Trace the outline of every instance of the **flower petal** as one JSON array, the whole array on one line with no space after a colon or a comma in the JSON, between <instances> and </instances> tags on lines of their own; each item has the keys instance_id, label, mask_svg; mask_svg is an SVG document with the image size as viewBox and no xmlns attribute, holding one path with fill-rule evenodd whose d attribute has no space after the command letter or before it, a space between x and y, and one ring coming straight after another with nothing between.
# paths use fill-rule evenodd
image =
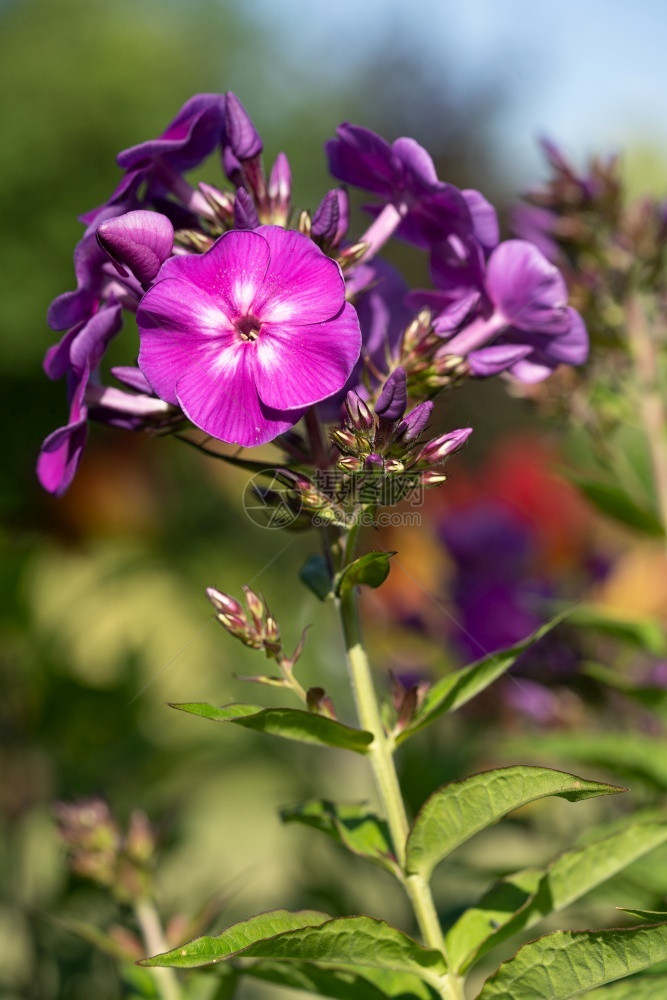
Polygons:
<instances>
[{"instance_id":1,"label":"flower petal","mask_svg":"<svg viewBox=\"0 0 667 1000\"><path fill-rule=\"evenodd\" d=\"M136 210L102 223L97 231L97 241L116 264L128 267L141 283L148 283L156 276L161 266L172 252L174 232L173 226L167 217L157 212Z\"/></svg>"},{"instance_id":2,"label":"flower petal","mask_svg":"<svg viewBox=\"0 0 667 1000\"><path fill-rule=\"evenodd\" d=\"M295 327L290 325L266 324L255 344L257 364L256 371L257 390L263 403L278 410L288 410L311 405L336 393L344 386L358 359L361 346L361 334L357 314L353 307L346 303L338 316L329 322Z\"/></svg>"},{"instance_id":3,"label":"flower petal","mask_svg":"<svg viewBox=\"0 0 667 1000\"><path fill-rule=\"evenodd\" d=\"M183 283L183 296L194 300L195 296L189 285L194 285L232 319L247 314L264 281L270 258L270 249L268 240L260 233L242 230L224 233L206 253L175 256L166 261L158 275L158 282L162 283L163 278L177 279ZM155 292L153 288L147 296Z\"/></svg>"},{"instance_id":4,"label":"flower petal","mask_svg":"<svg viewBox=\"0 0 667 1000\"><path fill-rule=\"evenodd\" d=\"M521 240L509 240L500 244L491 254L487 268L487 290L498 310L509 324L527 332L551 334L565 333L570 324L567 309L568 297L565 282L559 271L533 245Z\"/></svg>"},{"instance_id":5,"label":"flower petal","mask_svg":"<svg viewBox=\"0 0 667 1000\"><path fill-rule=\"evenodd\" d=\"M260 236L267 241L271 256L262 287L258 292L252 304L252 312L263 322L301 324L318 323L336 316L342 308L345 297L345 286L342 273L337 263L325 255L312 241L302 234L294 231L287 231L277 226L262 226L253 235Z\"/></svg>"},{"instance_id":6,"label":"flower petal","mask_svg":"<svg viewBox=\"0 0 667 1000\"><path fill-rule=\"evenodd\" d=\"M237 342L219 357L217 371L205 366L191 366L180 378L176 388L177 398L184 412L195 425L220 440L247 447L266 443L293 426L301 418L301 411L284 414L277 413L262 405L258 397L254 377L255 357L254 344Z\"/></svg>"},{"instance_id":7,"label":"flower petal","mask_svg":"<svg viewBox=\"0 0 667 1000\"><path fill-rule=\"evenodd\" d=\"M137 314L137 322L140 333L140 348L138 364L153 390L162 400L177 405L176 384L183 373L192 366L197 370L215 368L220 356L237 338L229 320L219 303L202 290L197 294L193 294L191 283L168 278L155 284L144 297Z\"/></svg>"}]
</instances>

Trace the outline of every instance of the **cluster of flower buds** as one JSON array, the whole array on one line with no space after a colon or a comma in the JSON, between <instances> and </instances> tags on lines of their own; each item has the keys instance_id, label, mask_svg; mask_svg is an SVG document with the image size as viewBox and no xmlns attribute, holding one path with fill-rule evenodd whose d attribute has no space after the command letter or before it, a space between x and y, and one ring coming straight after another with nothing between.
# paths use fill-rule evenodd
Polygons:
<instances>
[{"instance_id":1,"label":"cluster of flower buds","mask_svg":"<svg viewBox=\"0 0 667 1000\"><path fill-rule=\"evenodd\" d=\"M127 831L123 834L119 825L105 802L97 797L73 803L57 803L54 810L61 836L69 852L71 869L79 875L111 890L119 902L132 903L151 895L151 872L156 846L155 835L144 812L134 811L131 815Z\"/></svg>"},{"instance_id":2,"label":"cluster of flower buds","mask_svg":"<svg viewBox=\"0 0 667 1000\"><path fill-rule=\"evenodd\" d=\"M409 395L415 398L429 398L435 396L440 390L453 387L470 375L470 366L464 356L453 354L447 345L435 330L431 310L423 307L404 330L399 352L400 362L406 373Z\"/></svg>"},{"instance_id":3,"label":"cluster of flower buds","mask_svg":"<svg viewBox=\"0 0 667 1000\"><path fill-rule=\"evenodd\" d=\"M304 629L292 655L288 657L283 650L279 628L264 599L258 595L248 586L244 584L243 588L247 610L233 597L209 586L206 593L216 612L217 618L226 631L250 648L264 651L267 657L276 663L281 676L273 677L264 675L239 678L251 682L290 688L311 712L335 717L332 703L323 691L316 689L307 692L294 676L294 666L301 657L305 644L308 628Z\"/></svg>"},{"instance_id":4,"label":"cluster of flower buds","mask_svg":"<svg viewBox=\"0 0 667 1000\"><path fill-rule=\"evenodd\" d=\"M548 260L560 267L566 277L574 304L584 316L591 332L606 345L623 343L625 321L620 302L634 289L665 291L665 274L667 231L667 211L664 202L647 197L628 203L623 186L618 157L592 158L585 173L579 173L552 142L543 141L541 145L552 173L546 184L523 193L524 202L513 209L512 227L519 236L534 243Z\"/></svg>"},{"instance_id":5,"label":"cluster of flower buds","mask_svg":"<svg viewBox=\"0 0 667 1000\"><path fill-rule=\"evenodd\" d=\"M339 469L355 476L355 487L363 486L368 477L392 479L403 476L415 486L439 485L446 478L439 469L446 459L461 448L471 433L471 428L460 429L427 441L422 438L431 418L433 403L426 400L407 412L407 377L404 369L400 367L394 370L386 381L372 409L356 392L349 392L346 401L347 418L342 429L333 431L332 438L342 455L337 464ZM392 501L406 497L404 492ZM389 489L388 496L396 492Z\"/></svg>"},{"instance_id":6,"label":"cluster of flower buds","mask_svg":"<svg viewBox=\"0 0 667 1000\"><path fill-rule=\"evenodd\" d=\"M269 610L264 599L253 591L249 586L243 585L247 612L234 597L223 593L212 587L207 588L206 594L216 613L218 620L229 633L248 647L264 651L267 657L278 660L283 656L279 626Z\"/></svg>"}]
</instances>

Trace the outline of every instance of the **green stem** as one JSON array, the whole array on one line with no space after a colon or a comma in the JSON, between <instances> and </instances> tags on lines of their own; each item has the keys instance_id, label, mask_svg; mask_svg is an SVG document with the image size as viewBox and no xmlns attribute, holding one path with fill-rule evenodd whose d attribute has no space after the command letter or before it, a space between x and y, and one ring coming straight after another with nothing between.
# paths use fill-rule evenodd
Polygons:
<instances>
[{"instance_id":1,"label":"green stem","mask_svg":"<svg viewBox=\"0 0 667 1000\"><path fill-rule=\"evenodd\" d=\"M338 604L345 640L349 670L360 723L363 728L372 733L374 738L368 753L379 795L383 806L399 866L404 872L406 858L405 847L409 830L409 826L392 754L391 747L383 726L371 676L370 668L361 637L355 593L354 588L339 599ZM420 876L406 875L403 881L414 911L424 941L428 946L444 952L444 941L429 886Z\"/></svg>"},{"instance_id":2,"label":"green stem","mask_svg":"<svg viewBox=\"0 0 667 1000\"><path fill-rule=\"evenodd\" d=\"M139 899L134 906L135 915L141 931L145 946L149 955L159 954L169 950L156 909L151 901L147 899ZM152 971L156 979L162 1000L181 1000L181 992L177 976L172 968L153 968Z\"/></svg>"},{"instance_id":3,"label":"green stem","mask_svg":"<svg viewBox=\"0 0 667 1000\"><path fill-rule=\"evenodd\" d=\"M634 360L639 392L639 405L650 451L659 511L667 546L667 414L660 383L660 361L657 348L656 323L650 326L644 305L638 296L631 296L626 305L626 312L629 343Z\"/></svg>"}]
</instances>

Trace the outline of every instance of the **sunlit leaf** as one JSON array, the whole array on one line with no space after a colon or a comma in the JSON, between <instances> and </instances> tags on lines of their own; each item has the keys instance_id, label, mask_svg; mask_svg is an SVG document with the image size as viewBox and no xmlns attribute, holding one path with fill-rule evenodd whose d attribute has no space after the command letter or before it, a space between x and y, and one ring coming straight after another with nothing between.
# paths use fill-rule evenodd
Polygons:
<instances>
[{"instance_id":1,"label":"sunlit leaf","mask_svg":"<svg viewBox=\"0 0 667 1000\"><path fill-rule=\"evenodd\" d=\"M469 666L453 672L435 683L428 691L420 707L410 722L396 738L397 746L410 736L426 727L442 714L457 710L473 698L511 668L520 655L550 631L566 617L568 613L563 613L542 626L522 641L507 649L498 651L485 657Z\"/></svg>"},{"instance_id":2,"label":"sunlit leaf","mask_svg":"<svg viewBox=\"0 0 667 1000\"><path fill-rule=\"evenodd\" d=\"M275 911L236 925L217 937L204 937L169 952L144 961L142 965L190 968L212 964L232 957L259 958L331 965L354 969L368 966L417 976L433 985L439 984L446 970L442 953L424 948L399 930L380 920L365 916L328 919L317 913L290 914L285 911ZM291 920L293 928L285 927Z\"/></svg>"},{"instance_id":3,"label":"sunlit leaf","mask_svg":"<svg viewBox=\"0 0 667 1000\"><path fill-rule=\"evenodd\" d=\"M617 907L617 909L630 915L635 916L642 920L654 923L664 922L667 921L667 911L657 911L624 907Z\"/></svg>"},{"instance_id":4,"label":"sunlit leaf","mask_svg":"<svg viewBox=\"0 0 667 1000\"><path fill-rule=\"evenodd\" d=\"M297 709L276 708L264 709L258 706L242 704L234 704L218 707L205 703L179 703L170 707L213 721L229 722L249 729L307 743L350 750L365 754L373 738L371 733L353 728L324 716Z\"/></svg>"},{"instance_id":5,"label":"sunlit leaf","mask_svg":"<svg viewBox=\"0 0 667 1000\"><path fill-rule=\"evenodd\" d=\"M358 558L343 571L337 583L337 594L343 598L354 586L363 585L373 588L379 587L386 579L390 570L390 558L396 553L385 551L368 553Z\"/></svg>"},{"instance_id":6,"label":"sunlit leaf","mask_svg":"<svg viewBox=\"0 0 667 1000\"><path fill-rule=\"evenodd\" d=\"M558 931L522 946L513 958L504 963L486 982L477 1000L535 1000L541 998L552 1000L568 1000L584 992L639 972L667 959L667 924L658 924L651 927L594 931Z\"/></svg>"},{"instance_id":7,"label":"sunlit leaf","mask_svg":"<svg viewBox=\"0 0 667 1000\"><path fill-rule=\"evenodd\" d=\"M579 995L579 1000L663 1000L667 995L667 976L645 976L641 975L626 980Z\"/></svg>"},{"instance_id":8,"label":"sunlit leaf","mask_svg":"<svg viewBox=\"0 0 667 1000\"><path fill-rule=\"evenodd\" d=\"M337 804L324 800L317 800L281 810L281 817L284 822L296 822L307 825L327 834L352 852L369 860L394 873L397 869L387 823L369 812L365 806L357 804Z\"/></svg>"},{"instance_id":9,"label":"sunlit leaf","mask_svg":"<svg viewBox=\"0 0 667 1000\"><path fill-rule=\"evenodd\" d=\"M408 872L428 878L434 867L453 850L468 839L510 812L528 803L547 796L556 796L575 801L602 794L616 793L625 790L613 785L587 780L568 773L545 768L520 765L489 771L443 786L429 798L418 813L408 838L406 848L406 864Z\"/></svg>"},{"instance_id":10,"label":"sunlit leaf","mask_svg":"<svg viewBox=\"0 0 667 1000\"><path fill-rule=\"evenodd\" d=\"M667 841L667 822L629 822L623 827L615 829L608 835L562 854L542 871L534 869L501 880L481 899L478 905L466 911L448 933L448 952L452 965L458 969L465 967L508 937L536 924L546 916L567 906L626 868L636 860ZM659 913L654 920L664 919ZM515 911L510 910L515 902Z\"/></svg>"},{"instance_id":11,"label":"sunlit leaf","mask_svg":"<svg viewBox=\"0 0 667 1000\"><path fill-rule=\"evenodd\" d=\"M154 967L169 966L179 968L196 968L220 962L245 950L256 942L271 940L276 936L302 928L312 928L331 920L327 915L316 911L303 911L291 912L284 910L276 910L260 914L230 927L217 936L203 936L160 955L145 959L139 964L143 966Z\"/></svg>"}]
</instances>

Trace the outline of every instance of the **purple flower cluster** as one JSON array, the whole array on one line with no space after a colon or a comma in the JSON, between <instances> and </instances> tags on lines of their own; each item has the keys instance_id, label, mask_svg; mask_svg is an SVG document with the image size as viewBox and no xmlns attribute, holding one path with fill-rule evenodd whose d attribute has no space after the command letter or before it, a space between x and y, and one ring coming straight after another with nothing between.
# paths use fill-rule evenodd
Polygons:
<instances>
[{"instance_id":1,"label":"purple flower cluster","mask_svg":"<svg viewBox=\"0 0 667 1000\"><path fill-rule=\"evenodd\" d=\"M330 190L312 215L303 211L292 223L290 166L285 155L279 152L267 179L262 164L263 142L237 96L201 94L189 100L161 135L124 151L116 158L124 176L106 203L81 217L87 227L75 253L76 290L59 296L49 310L49 325L65 335L45 356L46 375L66 379L70 410L67 423L46 438L38 464L39 478L47 490L60 495L72 480L85 441L88 418L132 429L170 429L191 424L221 441L247 446L263 444L286 432L316 403L323 419L336 420L349 390L372 396L399 365L408 373L408 389L417 404L445 382L429 381L426 393L412 377L416 352L405 332L414 324L415 298L434 312L427 323L430 355L418 344L419 363L429 371L439 369L443 358L467 359L468 372L482 377L507 370L528 382L543 377L559 362L580 363L586 356L587 336L578 315L568 307L562 278L535 248L516 240L499 245L496 212L478 191L460 189L439 180L429 154L412 139L401 138L390 144L365 128L344 124L326 147L331 171L338 180L363 188L377 199L368 210L375 219L358 241L349 240L349 201L343 187ZM436 291L409 294L400 276L376 255L393 234L430 254ZM135 313L139 334L138 367L110 370L119 387L103 383L100 366L109 343L122 329L123 311ZM228 184L191 186L183 175L216 151Z\"/></svg>"}]
</instances>

